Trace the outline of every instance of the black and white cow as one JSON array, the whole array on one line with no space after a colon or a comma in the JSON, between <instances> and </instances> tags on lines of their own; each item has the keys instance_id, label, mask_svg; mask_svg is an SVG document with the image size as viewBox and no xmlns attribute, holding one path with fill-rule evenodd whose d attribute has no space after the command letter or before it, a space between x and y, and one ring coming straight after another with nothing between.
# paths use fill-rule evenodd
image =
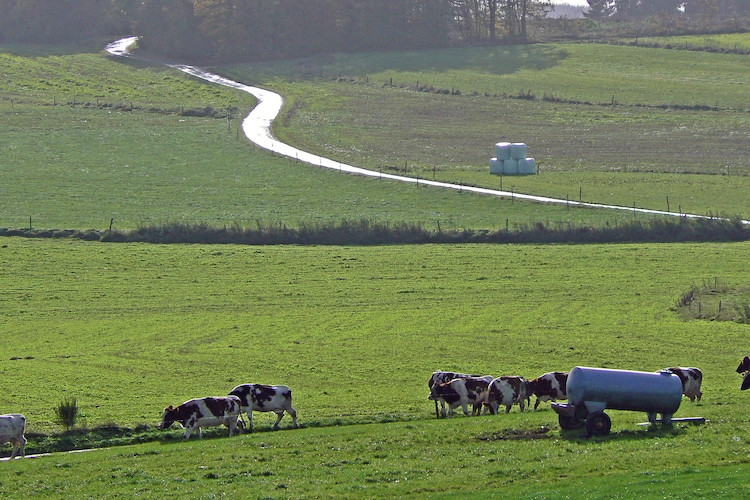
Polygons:
<instances>
[{"instance_id":1,"label":"black and white cow","mask_svg":"<svg viewBox=\"0 0 750 500\"><path fill-rule=\"evenodd\" d=\"M745 390L750 389L750 357L745 355L741 362L736 371L739 373L744 375L743 380L741 387L741 390Z\"/></svg>"},{"instance_id":2,"label":"black and white cow","mask_svg":"<svg viewBox=\"0 0 750 500\"><path fill-rule=\"evenodd\" d=\"M689 398L691 402L695 401L700 402L702 395L701 389L702 379L702 374L701 370L697 368L670 367L663 370L664 371L668 371L677 375L681 380L683 388L683 394Z\"/></svg>"},{"instance_id":3,"label":"black and white cow","mask_svg":"<svg viewBox=\"0 0 750 500\"><path fill-rule=\"evenodd\" d=\"M489 383L486 379L470 377L471 378L456 378L444 383L436 383L432 386L428 400L440 401L443 406L448 405L447 417L452 417L454 409L461 406L466 416L471 416L468 410L469 403L475 408L481 408L487 396ZM472 414L478 413L473 410ZM443 413L444 418L447 415Z\"/></svg>"},{"instance_id":4,"label":"black and white cow","mask_svg":"<svg viewBox=\"0 0 750 500\"><path fill-rule=\"evenodd\" d=\"M745 355L741 362L736 371L740 374L750 371L750 357Z\"/></svg>"},{"instance_id":5,"label":"black and white cow","mask_svg":"<svg viewBox=\"0 0 750 500\"><path fill-rule=\"evenodd\" d=\"M537 397L533 408L535 412L541 402L550 401L554 402L567 399L566 385L567 385L568 372L556 372L546 373L528 382L529 394Z\"/></svg>"},{"instance_id":6,"label":"black and white cow","mask_svg":"<svg viewBox=\"0 0 750 500\"><path fill-rule=\"evenodd\" d=\"M168 429L174 422L178 422L185 428L184 439L188 439L193 431L201 438L201 427L226 425L229 429L230 437L235 433L241 413L241 403L239 398L235 396L227 396L225 397L209 397L192 399L183 403L176 408L171 405L164 410L159 430Z\"/></svg>"},{"instance_id":7,"label":"black and white cow","mask_svg":"<svg viewBox=\"0 0 750 500\"><path fill-rule=\"evenodd\" d=\"M525 408L525 403L529 396L528 382L522 376L502 376L493 380L488 389L487 405L493 415L498 413L499 406L506 406L506 413L509 413L511 408L515 404L519 404L521 413Z\"/></svg>"},{"instance_id":8,"label":"black and white cow","mask_svg":"<svg viewBox=\"0 0 750 500\"><path fill-rule=\"evenodd\" d=\"M12 461L19 452L22 457L25 455L25 446L27 441L24 435L26 426L26 420L23 414L9 414L5 415L0 415L0 446L10 442L13 448L10 458Z\"/></svg>"},{"instance_id":9,"label":"black and white cow","mask_svg":"<svg viewBox=\"0 0 750 500\"><path fill-rule=\"evenodd\" d=\"M435 384L448 382L455 379L459 379L478 378L486 380L489 383L495 378L488 375L484 376L459 373L447 371L438 371L433 372L428 382L428 386L431 391ZM445 401L440 401L440 411L438 408L438 401L436 398L435 403L436 418L440 418L441 413L444 418L446 415ZM481 409L481 405L473 407L473 413L478 414Z\"/></svg>"},{"instance_id":10,"label":"black and white cow","mask_svg":"<svg viewBox=\"0 0 750 500\"><path fill-rule=\"evenodd\" d=\"M292 417L294 427L298 429L297 413L292 404L292 392L290 388L283 385L242 384L235 387L229 394L237 397L241 400L242 411L246 412L249 419L249 426L251 433L253 429L253 411L268 412L275 412L278 417L273 427L277 430L285 411Z\"/></svg>"}]
</instances>

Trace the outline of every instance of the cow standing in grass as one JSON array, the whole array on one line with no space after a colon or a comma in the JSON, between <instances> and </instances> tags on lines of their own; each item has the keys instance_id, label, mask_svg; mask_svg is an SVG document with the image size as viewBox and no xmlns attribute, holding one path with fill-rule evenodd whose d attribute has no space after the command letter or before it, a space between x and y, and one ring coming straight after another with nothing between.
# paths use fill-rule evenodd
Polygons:
<instances>
[{"instance_id":1,"label":"cow standing in grass","mask_svg":"<svg viewBox=\"0 0 750 500\"><path fill-rule=\"evenodd\" d=\"M746 390L750 388L750 357L745 356L738 367L736 372L744 375L743 381L741 386L741 390Z\"/></svg>"},{"instance_id":2,"label":"cow standing in grass","mask_svg":"<svg viewBox=\"0 0 750 500\"><path fill-rule=\"evenodd\" d=\"M446 371L438 371L433 372L428 382L428 386L432 392L433 385L450 382L451 380L458 379L478 378L486 380L488 383L492 381L494 377L488 376L473 375ZM440 403L441 409L438 408L439 400L435 398L435 407L436 417L440 418L441 414L444 418L446 415L446 411L445 402L441 400ZM478 414L481 409L481 405L473 407L473 413Z\"/></svg>"},{"instance_id":3,"label":"cow standing in grass","mask_svg":"<svg viewBox=\"0 0 750 500\"><path fill-rule=\"evenodd\" d=\"M242 411L247 413L249 420L249 428L252 433L253 429L253 411L270 412L276 412L277 419L273 427L277 430L285 411L292 417L294 427L298 429L297 413L292 404L292 392L289 387L282 385L277 386L257 384L242 384L235 387L229 394L240 398Z\"/></svg>"},{"instance_id":4,"label":"cow standing in grass","mask_svg":"<svg viewBox=\"0 0 750 500\"><path fill-rule=\"evenodd\" d=\"M19 453L23 457L25 454L25 446L27 441L24 435L26 426L26 420L23 414L9 414L7 415L0 415L0 446L9 443L12 445L12 452L10 458L12 461Z\"/></svg>"},{"instance_id":5,"label":"cow standing in grass","mask_svg":"<svg viewBox=\"0 0 750 500\"><path fill-rule=\"evenodd\" d=\"M178 422L186 429L183 438L187 440L194 431L202 439L201 427L225 425L229 430L230 437L235 433L241 413L241 404L239 398L235 396L226 397L209 397L193 399L185 402L177 407L169 406L164 411L159 429L161 430L169 428L174 422Z\"/></svg>"},{"instance_id":6,"label":"cow standing in grass","mask_svg":"<svg viewBox=\"0 0 750 500\"><path fill-rule=\"evenodd\" d=\"M680 378L683 388L683 394L689 398L691 402L695 401L700 402L702 395L701 389L702 379L702 373L700 369L696 368L670 367L663 370L673 373Z\"/></svg>"},{"instance_id":7,"label":"cow standing in grass","mask_svg":"<svg viewBox=\"0 0 750 500\"><path fill-rule=\"evenodd\" d=\"M440 401L443 406L448 405L447 417L452 417L454 408L461 406L466 416L472 416L468 411L468 405L470 404L476 409L480 409L487 397L489 382L483 378L475 378L457 378L445 383L437 383L432 386L428 399L436 401ZM475 410L471 414L479 413Z\"/></svg>"},{"instance_id":8,"label":"cow standing in grass","mask_svg":"<svg viewBox=\"0 0 750 500\"><path fill-rule=\"evenodd\" d=\"M533 409L534 412L541 402L550 401L554 402L567 399L566 384L567 384L568 372L548 372L528 382L529 396L534 395L536 399Z\"/></svg>"},{"instance_id":9,"label":"cow standing in grass","mask_svg":"<svg viewBox=\"0 0 750 500\"><path fill-rule=\"evenodd\" d=\"M525 408L525 403L529 396L528 382L522 376L503 376L495 379L489 386L487 399L486 403L492 414L497 414L499 406L505 406L508 414L514 404L519 404L521 413Z\"/></svg>"}]
</instances>

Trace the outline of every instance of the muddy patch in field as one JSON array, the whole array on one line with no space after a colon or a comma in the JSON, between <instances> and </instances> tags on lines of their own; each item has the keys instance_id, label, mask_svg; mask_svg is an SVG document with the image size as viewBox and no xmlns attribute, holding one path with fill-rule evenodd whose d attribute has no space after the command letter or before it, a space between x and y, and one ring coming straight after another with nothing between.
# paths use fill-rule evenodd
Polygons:
<instances>
[{"instance_id":1,"label":"muddy patch in field","mask_svg":"<svg viewBox=\"0 0 750 500\"><path fill-rule=\"evenodd\" d=\"M550 430L548 427L542 426L542 427L531 429L505 429L490 433L484 433L477 436L477 439L481 441L503 441L526 440L534 440L545 439L553 437L549 435Z\"/></svg>"}]
</instances>

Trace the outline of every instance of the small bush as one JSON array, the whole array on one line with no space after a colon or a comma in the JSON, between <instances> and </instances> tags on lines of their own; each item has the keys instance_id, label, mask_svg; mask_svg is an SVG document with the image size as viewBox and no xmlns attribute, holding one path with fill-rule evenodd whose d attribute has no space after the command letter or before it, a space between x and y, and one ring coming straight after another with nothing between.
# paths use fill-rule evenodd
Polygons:
<instances>
[{"instance_id":1,"label":"small bush","mask_svg":"<svg viewBox=\"0 0 750 500\"><path fill-rule=\"evenodd\" d=\"M72 429L76 423L80 414L76 398L69 399L71 400L66 399L59 404L55 411L57 422L63 426L67 430Z\"/></svg>"}]
</instances>

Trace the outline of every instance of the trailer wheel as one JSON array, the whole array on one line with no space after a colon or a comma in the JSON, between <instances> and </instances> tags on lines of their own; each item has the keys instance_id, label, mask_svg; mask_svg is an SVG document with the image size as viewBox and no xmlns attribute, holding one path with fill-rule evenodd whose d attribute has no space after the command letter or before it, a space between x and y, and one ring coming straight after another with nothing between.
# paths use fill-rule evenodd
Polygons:
<instances>
[{"instance_id":1,"label":"trailer wheel","mask_svg":"<svg viewBox=\"0 0 750 500\"><path fill-rule=\"evenodd\" d=\"M586 428L589 435L608 435L611 429L611 418L603 412L596 412L589 415L586 420Z\"/></svg>"},{"instance_id":2,"label":"trailer wheel","mask_svg":"<svg viewBox=\"0 0 750 500\"><path fill-rule=\"evenodd\" d=\"M559 424L562 430L571 430L579 428L584 424L581 421L575 418L567 416L561 414L558 416Z\"/></svg>"}]
</instances>

